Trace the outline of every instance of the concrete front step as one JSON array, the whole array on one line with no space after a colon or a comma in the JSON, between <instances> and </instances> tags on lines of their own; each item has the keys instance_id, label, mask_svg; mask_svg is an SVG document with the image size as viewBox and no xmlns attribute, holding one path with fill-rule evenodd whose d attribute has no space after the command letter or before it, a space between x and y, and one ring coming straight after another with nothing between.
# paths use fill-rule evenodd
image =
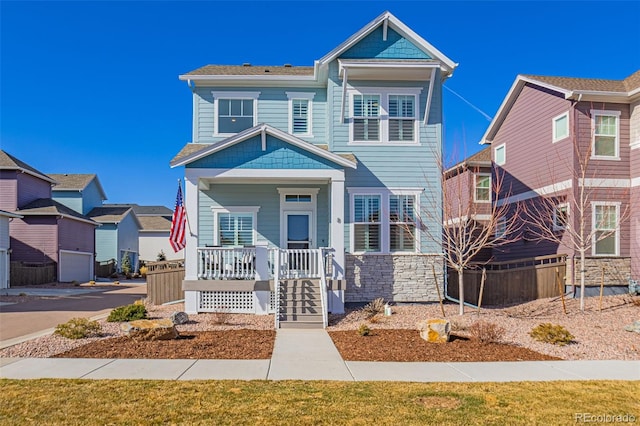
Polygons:
<instances>
[{"instance_id":1,"label":"concrete front step","mask_svg":"<svg viewBox=\"0 0 640 426\"><path fill-rule=\"evenodd\" d=\"M318 321L322 322L323 317L321 312L305 313L283 313L285 312L279 314L280 321Z\"/></svg>"},{"instance_id":2,"label":"concrete front step","mask_svg":"<svg viewBox=\"0 0 640 426\"><path fill-rule=\"evenodd\" d=\"M280 329L324 329L322 321L318 322L312 321L314 322L306 321L294 321L290 322L284 321L280 321Z\"/></svg>"}]
</instances>

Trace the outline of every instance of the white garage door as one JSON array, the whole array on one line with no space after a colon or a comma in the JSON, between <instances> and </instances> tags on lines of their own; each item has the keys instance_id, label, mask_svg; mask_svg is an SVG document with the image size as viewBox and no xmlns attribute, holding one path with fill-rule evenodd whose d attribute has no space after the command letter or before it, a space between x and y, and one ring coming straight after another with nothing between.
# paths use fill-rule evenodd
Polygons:
<instances>
[{"instance_id":1,"label":"white garage door","mask_svg":"<svg viewBox=\"0 0 640 426\"><path fill-rule=\"evenodd\" d=\"M92 265L93 261L93 256L89 253L76 252L60 251L60 282L67 282L76 281L80 283L86 282L93 279L93 269Z\"/></svg>"}]
</instances>

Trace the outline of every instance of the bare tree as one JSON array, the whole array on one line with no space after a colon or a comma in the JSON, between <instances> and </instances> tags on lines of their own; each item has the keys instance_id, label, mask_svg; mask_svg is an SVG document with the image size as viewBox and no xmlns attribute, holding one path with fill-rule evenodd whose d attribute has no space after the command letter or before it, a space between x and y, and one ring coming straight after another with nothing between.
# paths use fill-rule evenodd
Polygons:
<instances>
[{"instance_id":1,"label":"bare tree","mask_svg":"<svg viewBox=\"0 0 640 426\"><path fill-rule=\"evenodd\" d=\"M557 167L570 171L571 188L562 188L554 184L547 194L542 194L523 203L521 210L527 233L532 240L546 240L567 248L579 254L580 262L580 310L584 311L585 278L587 253L597 244L610 244L612 236L619 232L621 223L627 220L630 214L629 203L620 202L629 196L629 190L624 188L599 188L598 182L603 182L603 173L592 161L594 128L590 130L588 140L581 140L577 127L573 128L571 134L573 157L550 159L547 174L552 178L558 175ZM596 201L603 203L594 207Z\"/></svg>"},{"instance_id":2,"label":"bare tree","mask_svg":"<svg viewBox=\"0 0 640 426\"><path fill-rule=\"evenodd\" d=\"M420 215L422 219L443 224L442 229L430 229L424 226L420 228L428 238L438 243L442 241L443 255L449 267L457 270L459 295L459 314L464 315L464 270L484 251L517 240L520 225L517 220L519 205L502 203L500 197L508 197L510 192L504 185L504 173L489 160L486 165L480 166L465 162L446 170L441 165L441 178L442 201L433 200L421 208Z\"/></svg>"}]
</instances>

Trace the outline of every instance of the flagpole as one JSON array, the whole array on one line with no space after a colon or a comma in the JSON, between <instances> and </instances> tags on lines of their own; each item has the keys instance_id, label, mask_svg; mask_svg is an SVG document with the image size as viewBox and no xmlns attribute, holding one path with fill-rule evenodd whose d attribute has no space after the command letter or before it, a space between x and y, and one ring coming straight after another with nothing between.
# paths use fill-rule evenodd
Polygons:
<instances>
[{"instance_id":1,"label":"flagpole","mask_svg":"<svg viewBox=\"0 0 640 426\"><path fill-rule=\"evenodd\" d=\"M190 236L194 236L190 226L190 221L188 215L188 210L185 204L184 208L185 218L190 235ZM182 191L183 195L183 204L185 203L186 195L185 191ZM178 182L180 187L182 188L182 183L181 178L178 178Z\"/></svg>"}]
</instances>

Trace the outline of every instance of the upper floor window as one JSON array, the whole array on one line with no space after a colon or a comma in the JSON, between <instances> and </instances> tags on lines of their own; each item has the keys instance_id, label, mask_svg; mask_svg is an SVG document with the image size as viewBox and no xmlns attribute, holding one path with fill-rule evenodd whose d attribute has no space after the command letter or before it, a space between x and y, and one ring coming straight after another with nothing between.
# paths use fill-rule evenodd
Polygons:
<instances>
[{"instance_id":1,"label":"upper floor window","mask_svg":"<svg viewBox=\"0 0 640 426\"><path fill-rule=\"evenodd\" d=\"M215 120L215 135L227 135L234 134L255 126L257 122L257 99L260 93L248 92L212 92L214 98Z\"/></svg>"},{"instance_id":2,"label":"upper floor window","mask_svg":"<svg viewBox=\"0 0 640 426\"><path fill-rule=\"evenodd\" d=\"M552 141L556 142L566 138L569 136L569 116L568 112L567 112L557 117L553 118L553 132Z\"/></svg>"},{"instance_id":3,"label":"upper floor window","mask_svg":"<svg viewBox=\"0 0 640 426\"><path fill-rule=\"evenodd\" d=\"M619 248L619 231L618 227L619 211L619 203L593 202L593 224L594 230L592 247L593 255L610 256L617 256Z\"/></svg>"},{"instance_id":4,"label":"upper floor window","mask_svg":"<svg viewBox=\"0 0 640 426\"><path fill-rule=\"evenodd\" d=\"M407 143L414 144L419 142L418 128L418 96L421 90L420 88L358 88L350 91L350 103L351 107L350 124L350 141L354 143L386 143L390 144Z\"/></svg>"},{"instance_id":5,"label":"upper floor window","mask_svg":"<svg viewBox=\"0 0 640 426\"><path fill-rule=\"evenodd\" d=\"M592 155L594 158L607 159L619 159L619 123L620 111L603 111L591 110L592 117L593 133Z\"/></svg>"},{"instance_id":6,"label":"upper floor window","mask_svg":"<svg viewBox=\"0 0 640 426\"><path fill-rule=\"evenodd\" d=\"M316 93L290 92L286 92L289 102L289 133L298 136L312 137L312 101Z\"/></svg>"},{"instance_id":7,"label":"upper floor window","mask_svg":"<svg viewBox=\"0 0 640 426\"><path fill-rule=\"evenodd\" d=\"M506 149L504 144L497 146L494 150L494 162L498 165L504 165L506 161Z\"/></svg>"},{"instance_id":8,"label":"upper floor window","mask_svg":"<svg viewBox=\"0 0 640 426\"><path fill-rule=\"evenodd\" d=\"M477 202L491 202L491 176L488 174L475 174L475 187L474 200Z\"/></svg>"}]
</instances>

